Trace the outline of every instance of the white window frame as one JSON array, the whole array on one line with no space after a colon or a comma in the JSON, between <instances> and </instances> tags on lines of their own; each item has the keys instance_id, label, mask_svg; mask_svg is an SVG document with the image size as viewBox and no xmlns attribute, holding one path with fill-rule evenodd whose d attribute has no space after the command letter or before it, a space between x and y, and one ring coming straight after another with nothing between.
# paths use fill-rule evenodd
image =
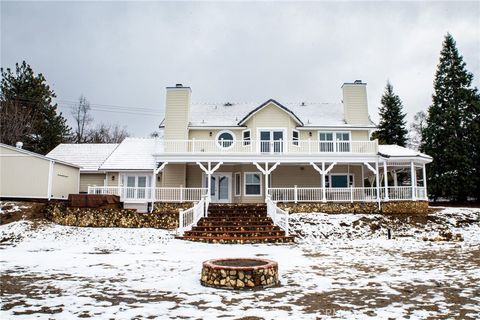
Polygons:
<instances>
[{"instance_id":1,"label":"white window frame","mask_svg":"<svg viewBox=\"0 0 480 320\"><path fill-rule=\"evenodd\" d=\"M244 172L243 187L243 193L245 197L258 197L262 195L263 193L263 177L262 179L263 174L261 172L257 171L258 172ZM260 183L259 181L260 187L260 193L258 194L247 194L246 187L247 185L247 181L246 176L249 174L258 174L260 177Z\"/></svg>"},{"instance_id":2,"label":"white window frame","mask_svg":"<svg viewBox=\"0 0 480 320\"><path fill-rule=\"evenodd\" d=\"M300 136L300 134L299 130L293 129L292 130L292 145L295 146L299 146ZM294 135L295 133L297 134L297 138L295 139Z\"/></svg>"},{"instance_id":3,"label":"white window frame","mask_svg":"<svg viewBox=\"0 0 480 320\"><path fill-rule=\"evenodd\" d=\"M348 178L348 183L349 185L345 188L355 187L355 174L353 173L333 173L325 176L326 178L326 188L330 189L336 189L336 187L334 188L332 185L332 176L343 176L352 177L352 184L350 187L350 178ZM328 187L327 185L328 182Z\"/></svg>"},{"instance_id":4,"label":"white window frame","mask_svg":"<svg viewBox=\"0 0 480 320\"><path fill-rule=\"evenodd\" d=\"M235 145L236 140L236 136L234 132L230 130L221 130L216 134L215 141L218 147L224 150L227 150L231 148ZM227 147L222 146L220 143L219 138L223 133L228 133L232 135L233 140L231 145ZM227 139L226 141L228 141Z\"/></svg>"},{"instance_id":5,"label":"white window frame","mask_svg":"<svg viewBox=\"0 0 480 320\"><path fill-rule=\"evenodd\" d=\"M235 188L234 195L237 196L241 196L241 191L242 187L241 180L241 173L237 172L238 173L234 173L234 184ZM238 189L237 186L237 178L238 180Z\"/></svg>"},{"instance_id":6,"label":"white window frame","mask_svg":"<svg viewBox=\"0 0 480 320\"><path fill-rule=\"evenodd\" d=\"M285 143L288 139L288 129L284 127L258 127L257 130L257 142L258 140L257 147L257 152L261 153L261 132L264 131L271 131L269 132L278 131L282 131L283 133L282 146L282 150L281 154L286 152L286 147ZM275 153L273 152L271 151L271 153Z\"/></svg>"},{"instance_id":7,"label":"white window frame","mask_svg":"<svg viewBox=\"0 0 480 320\"><path fill-rule=\"evenodd\" d=\"M243 146L247 146L251 145L252 141L252 133L251 129L246 129L242 131L242 134ZM247 139L245 139L245 133L249 132L249 138Z\"/></svg>"}]
</instances>

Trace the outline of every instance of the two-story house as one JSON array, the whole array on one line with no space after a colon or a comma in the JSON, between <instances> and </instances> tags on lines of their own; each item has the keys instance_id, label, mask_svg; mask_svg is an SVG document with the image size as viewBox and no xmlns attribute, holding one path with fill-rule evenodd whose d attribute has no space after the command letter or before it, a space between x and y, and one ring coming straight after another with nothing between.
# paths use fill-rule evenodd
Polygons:
<instances>
[{"instance_id":1,"label":"two-story house","mask_svg":"<svg viewBox=\"0 0 480 320\"><path fill-rule=\"evenodd\" d=\"M397 200L427 200L425 165L433 160L428 156L410 149L392 145L380 145L369 137L376 126L369 118L366 85L361 80L342 85L343 98L341 103L285 103L271 99L261 103L192 104L192 89L179 84L166 88L165 118L161 123L162 135L156 138L128 138L118 145L96 146L91 148L65 144L60 145L47 156L54 158L63 159L85 167L81 174L81 191L92 193L111 193L120 195L126 206L146 210L148 205L154 202L184 202L199 201L203 198L212 203L256 203L271 200L281 202L377 202Z\"/></svg>"}]
</instances>

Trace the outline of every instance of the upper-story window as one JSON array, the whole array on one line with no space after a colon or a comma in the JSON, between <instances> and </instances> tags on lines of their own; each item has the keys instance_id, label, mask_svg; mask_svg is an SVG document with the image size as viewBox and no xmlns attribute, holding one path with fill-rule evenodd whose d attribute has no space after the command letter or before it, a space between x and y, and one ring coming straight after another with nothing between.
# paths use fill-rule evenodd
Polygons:
<instances>
[{"instance_id":1,"label":"upper-story window","mask_svg":"<svg viewBox=\"0 0 480 320\"><path fill-rule=\"evenodd\" d=\"M229 148L233 145L235 138L234 133L230 131L226 130L222 131L220 131L217 135L216 140L219 146L223 148Z\"/></svg>"},{"instance_id":2,"label":"upper-story window","mask_svg":"<svg viewBox=\"0 0 480 320\"><path fill-rule=\"evenodd\" d=\"M249 129L247 129L242 132L243 138L243 145L246 146L251 144L251 130Z\"/></svg>"},{"instance_id":3,"label":"upper-story window","mask_svg":"<svg viewBox=\"0 0 480 320\"><path fill-rule=\"evenodd\" d=\"M299 144L299 131L297 130L293 130L292 133L292 144L296 146L300 145Z\"/></svg>"},{"instance_id":4,"label":"upper-story window","mask_svg":"<svg viewBox=\"0 0 480 320\"><path fill-rule=\"evenodd\" d=\"M350 152L350 132L319 132L319 137L320 143L319 147L321 152Z\"/></svg>"}]
</instances>

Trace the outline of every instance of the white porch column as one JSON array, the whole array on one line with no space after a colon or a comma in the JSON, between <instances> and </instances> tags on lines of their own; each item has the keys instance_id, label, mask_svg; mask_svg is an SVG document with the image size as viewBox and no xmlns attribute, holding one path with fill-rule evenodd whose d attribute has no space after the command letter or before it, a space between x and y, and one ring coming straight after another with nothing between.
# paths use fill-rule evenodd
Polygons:
<instances>
[{"instance_id":1,"label":"white porch column","mask_svg":"<svg viewBox=\"0 0 480 320\"><path fill-rule=\"evenodd\" d=\"M207 187L208 191L207 198L208 202L211 202L211 176L215 171L219 169L219 168L223 163L222 161L218 162L212 169L212 163L213 162L209 161L207 163L207 168L205 168L201 162L196 162L200 167L202 171L206 174L207 178Z\"/></svg>"},{"instance_id":2,"label":"white porch column","mask_svg":"<svg viewBox=\"0 0 480 320\"><path fill-rule=\"evenodd\" d=\"M383 200L387 201L389 200L388 187L388 179L387 170L387 166L386 159L384 162L383 160L384 177L384 185L385 199Z\"/></svg>"},{"instance_id":3,"label":"white porch column","mask_svg":"<svg viewBox=\"0 0 480 320\"><path fill-rule=\"evenodd\" d=\"M281 162L276 162L274 165L269 168L269 163L267 162L265 162L265 169L260 166L257 162L253 162L254 166L255 165L259 171L263 173L264 177L264 186L265 190L264 193L265 197L265 201L267 201L268 196L269 182L269 176L273 171L280 163Z\"/></svg>"},{"instance_id":4,"label":"white porch column","mask_svg":"<svg viewBox=\"0 0 480 320\"><path fill-rule=\"evenodd\" d=\"M377 166L375 167L376 183L377 203L378 202L380 206L380 203L381 198L380 195L380 184L379 173L379 169L378 158L375 164Z\"/></svg>"},{"instance_id":5,"label":"white porch column","mask_svg":"<svg viewBox=\"0 0 480 320\"><path fill-rule=\"evenodd\" d=\"M411 176L411 182L412 196L412 200L416 200L416 173L414 163L413 161L410 162Z\"/></svg>"},{"instance_id":6,"label":"white porch column","mask_svg":"<svg viewBox=\"0 0 480 320\"><path fill-rule=\"evenodd\" d=\"M322 187L322 202L326 203L326 193L325 176L326 178L325 169L325 162L322 162L322 170L321 175L322 179L321 183Z\"/></svg>"},{"instance_id":7,"label":"white porch column","mask_svg":"<svg viewBox=\"0 0 480 320\"><path fill-rule=\"evenodd\" d=\"M322 202L326 202L326 195L325 178L326 174L331 171L336 164L336 162L331 163L329 167L325 169L325 162L322 162L322 168L320 169L314 162L310 162L313 168L321 174L322 180L321 184L322 186Z\"/></svg>"},{"instance_id":8,"label":"white porch column","mask_svg":"<svg viewBox=\"0 0 480 320\"><path fill-rule=\"evenodd\" d=\"M395 170L393 170L393 177L394 187L397 187L398 185L397 171Z\"/></svg>"},{"instance_id":9,"label":"white porch column","mask_svg":"<svg viewBox=\"0 0 480 320\"><path fill-rule=\"evenodd\" d=\"M424 193L424 197L427 201L428 199L427 186L427 182L426 167L425 163L424 162L422 170L423 176L423 181Z\"/></svg>"}]
</instances>

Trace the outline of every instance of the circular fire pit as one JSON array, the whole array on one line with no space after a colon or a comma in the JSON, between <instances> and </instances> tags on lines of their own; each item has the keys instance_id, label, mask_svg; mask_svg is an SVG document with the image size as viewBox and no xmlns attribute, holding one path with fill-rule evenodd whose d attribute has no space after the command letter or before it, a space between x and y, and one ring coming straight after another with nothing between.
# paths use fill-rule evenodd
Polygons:
<instances>
[{"instance_id":1,"label":"circular fire pit","mask_svg":"<svg viewBox=\"0 0 480 320\"><path fill-rule=\"evenodd\" d=\"M242 258L231 258L227 259L214 259L203 262L201 278L201 285L225 289L246 289L263 288L279 284L278 277L278 265L275 261L264 259Z\"/></svg>"}]
</instances>

